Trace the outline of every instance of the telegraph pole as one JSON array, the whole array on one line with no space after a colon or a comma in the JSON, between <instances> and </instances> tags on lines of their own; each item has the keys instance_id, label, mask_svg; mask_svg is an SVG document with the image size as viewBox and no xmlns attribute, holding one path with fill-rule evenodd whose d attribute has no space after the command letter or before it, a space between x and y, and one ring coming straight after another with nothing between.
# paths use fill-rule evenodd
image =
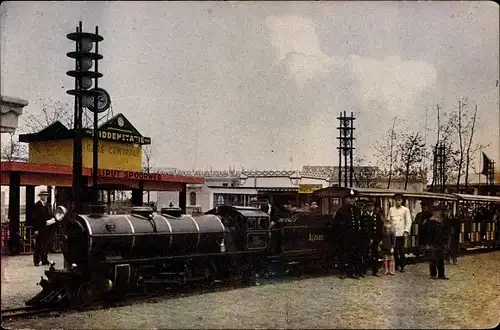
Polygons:
<instances>
[{"instance_id":1,"label":"telegraph pole","mask_svg":"<svg viewBox=\"0 0 500 330\"><path fill-rule=\"evenodd\" d=\"M93 112L93 166L92 170L93 188L93 202L97 202L98 194L97 178L98 174L98 114L107 110L110 105L110 98L108 93L103 89L98 87L98 79L104 75L98 72L98 63L103 57L98 51L98 43L104 40L99 34L97 25L94 34L83 32L81 20L75 32L68 34L67 38L75 42L76 46L74 52L67 53L68 57L75 59L75 70L66 71L67 75L75 78L75 88L66 92L75 97L74 118L73 172L73 182L72 186L73 196L72 212L81 213L82 209L83 196L87 185L82 176L82 120L84 107ZM95 52L90 51L95 47ZM95 70L91 71L93 65Z\"/></svg>"},{"instance_id":2,"label":"telegraph pole","mask_svg":"<svg viewBox=\"0 0 500 330\"><path fill-rule=\"evenodd\" d=\"M344 113L340 113L339 117L337 117L340 123L339 127L336 128L339 130L339 135L337 138L339 141L339 147L337 147L339 154L338 185L342 187L342 158L344 158L344 187L353 187L353 160L354 140L353 134L354 130L354 121L355 119L352 111L350 116L347 116L346 110Z\"/></svg>"}]
</instances>

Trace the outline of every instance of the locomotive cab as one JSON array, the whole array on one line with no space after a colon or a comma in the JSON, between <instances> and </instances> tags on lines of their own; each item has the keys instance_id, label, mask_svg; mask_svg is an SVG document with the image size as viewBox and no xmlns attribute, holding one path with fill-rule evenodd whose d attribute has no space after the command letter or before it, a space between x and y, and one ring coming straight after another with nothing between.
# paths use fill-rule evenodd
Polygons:
<instances>
[{"instance_id":1,"label":"locomotive cab","mask_svg":"<svg viewBox=\"0 0 500 330\"><path fill-rule=\"evenodd\" d=\"M267 250L269 246L270 226L270 218L268 214L255 207L225 206L220 206L205 213L206 214L214 214L220 216L224 225L228 231L227 238L228 249L233 248L240 251L244 250L259 251Z\"/></svg>"}]
</instances>

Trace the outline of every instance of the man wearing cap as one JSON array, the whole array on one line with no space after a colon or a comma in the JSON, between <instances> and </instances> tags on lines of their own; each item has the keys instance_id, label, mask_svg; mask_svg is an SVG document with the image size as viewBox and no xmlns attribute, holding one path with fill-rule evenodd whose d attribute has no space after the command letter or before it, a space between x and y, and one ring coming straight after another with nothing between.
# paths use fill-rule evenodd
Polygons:
<instances>
[{"instance_id":1,"label":"man wearing cap","mask_svg":"<svg viewBox=\"0 0 500 330\"><path fill-rule=\"evenodd\" d=\"M395 233L396 238L395 259L396 268L399 268L399 272L405 272L406 261L405 250L405 237L409 235L411 228L412 221L410 212L408 208L402 205L403 199L403 195L398 193L394 195L394 203L396 204L389 209L388 218L392 223Z\"/></svg>"},{"instance_id":2,"label":"man wearing cap","mask_svg":"<svg viewBox=\"0 0 500 330\"><path fill-rule=\"evenodd\" d=\"M340 271L342 272L341 279L347 278L346 276L357 279L360 267L359 263L356 257L356 248L358 245L358 236L356 230L359 225L360 215L360 211L355 205L354 191L350 190L349 195L344 200L343 206L336 212L335 216L334 223L338 225L338 233L340 249L339 254Z\"/></svg>"},{"instance_id":3,"label":"man wearing cap","mask_svg":"<svg viewBox=\"0 0 500 330\"><path fill-rule=\"evenodd\" d=\"M47 224L47 220L50 220L53 216L51 211L50 206L47 202L49 193L47 191L43 191L38 194L40 200L35 203L33 211L33 228L35 236L35 250L33 256L34 265L39 266L41 260L42 265L49 265L48 256L48 251L49 247L48 244L50 240L50 228Z\"/></svg>"},{"instance_id":4,"label":"man wearing cap","mask_svg":"<svg viewBox=\"0 0 500 330\"><path fill-rule=\"evenodd\" d=\"M435 279L435 278L447 280L448 279L445 275L445 252L448 241L448 231L445 224L443 222L443 209L439 206L435 206L431 208L431 216L421 229L425 234L425 243L428 247L427 252L430 259L429 268L431 278Z\"/></svg>"},{"instance_id":5,"label":"man wearing cap","mask_svg":"<svg viewBox=\"0 0 500 330\"><path fill-rule=\"evenodd\" d=\"M365 228L362 241L363 251L363 256L362 271L365 275L368 267L371 267L373 276L378 276L378 247L382 238L383 220L380 213L375 213L375 201L370 200L365 203L365 207L361 219L362 227Z\"/></svg>"},{"instance_id":6,"label":"man wearing cap","mask_svg":"<svg viewBox=\"0 0 500 330\"><path fill-rule=\"evenodd\" d=\"M422 227L430 217L431 216L430 207L432 206L432 202L431 202L427 200L423 200L422 199L421 204L422 211L417 214L415 218L415 223L418 224L419 231L418 234L418 238L419 254L423 252L423 247L425 239L424 234L421 229L422 229Z\"/></svg>"}]
</instances>

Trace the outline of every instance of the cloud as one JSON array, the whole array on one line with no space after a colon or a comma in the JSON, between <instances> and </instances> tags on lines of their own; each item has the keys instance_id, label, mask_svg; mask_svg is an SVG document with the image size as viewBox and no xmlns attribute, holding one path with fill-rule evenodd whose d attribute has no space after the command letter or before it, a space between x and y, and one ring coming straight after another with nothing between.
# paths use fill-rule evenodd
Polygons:
<instances>
[{"instance_id":1,"label":"cloud","mask_svg":"<svg viewBox=\"0 0 500 330\"><path fill-rule=\"evenodd\" d=\"M381 60L355 55L350 55L350 66L354 77L358 82L359 89L357 94L363 104L367 107L371 104L376 103L383 107L383 110L391 114L397 114L401 115L407 112L413 108L417 100L426 88L436 85L437 75L437 71L434 66L422 61L408 60L404 61L398 56L388 56Z\"/></svg>"},{"instance_id":2,"label":"cloud","mask_svg":"<svg viewBox=\"0 0 500 330\"><path fill-rule=\"evenodd\" d=\"M270 16L266 22L271 33L271 43L277 52L275 64L280 64L286 67L287 79L294 79L299 87L302 88L314 81L324 79L332 72L338 71L351 76L355 81L349 94L355 95L366 110L372 109L374 104L390 113L399 113L408 111L415 103L425 89L436 84L437 72L435 67L423 61L403 60L398 56L388 56L383 59L378 59L351 54L348 58L329 56L322 51L316 30L316 26L313 20L307 17L287 16L282 17Z\"/></svg>"},{"instance_id":3,"label":"cloud","mask_svg":"<svg viewBox=\"0 0 500 330\"><path fill-rule=\"evenodd\" d=\"M279 17L271 16L267 18L267 25L271 33L271 43L277 51L277 58L274 64L283 64L288 70L288 74L287 79L294 79L299 87L302 88L314 79L322 79L332 70L342 65L338 58L330 57L323 53L315 30L315 24L311 18L292 16Z\"/></svg>"}]
</instances>

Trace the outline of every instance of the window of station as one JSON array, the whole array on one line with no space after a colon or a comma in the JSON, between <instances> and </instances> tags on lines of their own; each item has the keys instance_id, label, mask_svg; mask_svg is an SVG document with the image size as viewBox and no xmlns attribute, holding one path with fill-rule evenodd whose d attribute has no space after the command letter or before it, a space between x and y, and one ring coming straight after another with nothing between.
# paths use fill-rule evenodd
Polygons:
<instances>
[{"instance_id":1,"label":"window of station","mask_svg":"<svg viewBox=\"0 0 500 330\"><path fill-rule=\"evenodd\" d=\"M196 205L196 197L197 197L195 192L191 192L190 195L190 205Z\"/></svg>"},{"instance_id":2,"label":"window of station","mask_svg":"<svg viewBox=\"0 0 500 330\"><path fill-rule=\"evenodd\" d=\"M237 194L230 194L218 193L214 193L213 204L214 202L214 208L219 205L234 206L250 206L250 202L251 198L256 196L257 195Z\"/></svg>"}]
</instances>

